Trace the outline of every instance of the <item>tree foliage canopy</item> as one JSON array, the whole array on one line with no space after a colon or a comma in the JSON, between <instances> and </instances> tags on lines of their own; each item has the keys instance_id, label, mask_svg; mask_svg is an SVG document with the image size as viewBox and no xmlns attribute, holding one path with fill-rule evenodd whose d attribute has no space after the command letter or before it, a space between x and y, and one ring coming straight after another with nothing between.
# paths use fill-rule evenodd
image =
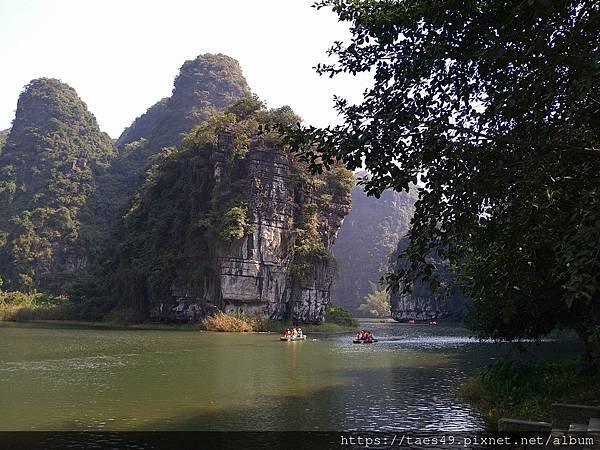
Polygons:
<instances>
[{"instance_id":1,"label":"tree foliage canopy","mask_svg":"<svg viewBox=\"0 0 600 450\"><path fill-rule=\"evenodd\" d=\"M385 189L407 190L411 182L421 186L406 253L407 265L390 280L396 282L431 276L433 269L425 257L433 247L459 270L465 288L476 304L471 326L482 337L509 339L539 337L558 324L574 327L586 341L600 314L600 107L599 88L600 3L589 0L475 0L471 1L397 0L366 1L322 0L314 6L331 9L352 28L350 42L336 42L329 52L335 62L316 67L320 74L371 72L374 81L358 105L336 98L336 106L345 121L341 125L319 129L310 127L287 130L287 138L318 169L340 159L353 169L364 166L372 175L365 188L376 197Z\"/></svg>"}]
</instances>

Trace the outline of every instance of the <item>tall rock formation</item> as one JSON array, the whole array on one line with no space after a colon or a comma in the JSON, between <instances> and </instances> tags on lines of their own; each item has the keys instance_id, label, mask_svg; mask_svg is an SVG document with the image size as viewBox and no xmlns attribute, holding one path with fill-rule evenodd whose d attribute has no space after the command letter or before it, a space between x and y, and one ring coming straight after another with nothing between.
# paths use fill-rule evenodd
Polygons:
<instances>
[{"instance_id":1,"label":"tall rock formation","mask_svg":"<svg viewBox=\"0 0 600 450\"><path fill-rule=\"evenodd\" d=\"M150 163L149 159L163 148L180 145L184 134L213 115L221 112L243 98L252 95L237 60L222 54L204 54L183 64L174 82L174 88L170 97L161 99L133 122L121 135L116 142L120 155L113 165L112 175L120 180L119 188L128 199L133 189L138 188Z\"/></svg>"},{"instance_id":2,"label":"tall rock formation","mask_svg":"<svg viewBox=\"0 0 600 450\"><path fill-rule=\"evenodd\" d=\"M416 199L416 192L400 193L393 191L385 191L380 198L368 197L360 186L356 186L352 192L352 209L344 221L332 250L339 264L339 274L332 291L332 298L335 303L347 308L356 315L365 314L357 308L365 302L365 298L371 291L371 283L377 283L388 270L390 256L396 249L398 243L408 230L413 213ZM357 173L357 178L365 177L366 173Z\"/></svg>"},{"instance_id":3,"label":"tall rock formation","mask_svg":"<svg viewBox=\"0 0 600 450\"><path fill-rule=\"evenodd\" d=\"M110 232L120 222L123 215L130 206L135 193L142 185L146 172L152 163L152 159L164 148L179 145L184 134L200 123L207 120L213 115L219 113L239 100L250 95L250 91L237 60L221 54L205 54L185 62L175 80L172 95L157 102L127 128L116 141L119 154L109 169L98 181L98 187L85 214L83 235L90 260L97 261L111 239Z\"/></svg>"},{"instance_id":4,"label":"tall rock formation","mask_svg":"<svg viewBox=\"0 0 600 450\"><path fill-rule=\"evenodd\" d=\"M457 322L462 322L470 306L470 301L458 289L453 283L454 277L447 264L436 255L432 255L431 259L436 267L435 273L442 286L434 295L431 291L429 283L425 282L417 282L409 294L402 294L398 291L392 291L390 298L391 314L393 319L403 322L412 320L416 321L443 320ZM398 268L403 261L397 257L409 244L407 236L399 242L397 250L391 259L391 268Z\"/></svg>"},{"instance_id":5,"label":"tall rock formation","mask_svg":"<svg viewBox=\"0 0 600 450\"><path fill-rule=\"evenodd\" d=\"M81 220L81 213L94 189L99 173L106 169L115 153L111 140L107 134L101 132L94 117L72 88L56 79L41 78L31 81L18 100L16 115L5 145L0 154L0 277L4 278L6 288L60 291L64 278L86 264L86 255L79 244Z\"/></svg>"},{"instance_id":6,"label":"tall rock formation","mask_svg":"<svg viewBox=\"0 0 600 450\"><path fill-rule=\"evenodd\" d=\"M209 121L192 131L178 150L172 148L164 151L150 170L138 200L126 216L126 236L110 265L114 270L113 282L116 296L125 300L124 306L140 309L154 319L193 321L215 310L267 316L274 320L286 318L303 322L320 322L323 318L335 272L335 265L330 250L341 222L349 208L353 174L341 167L321 176L310 175L300 162L283 148L277 135L269 133L257 134L259 124L294 123L299 119L287 108L267 111L259 109L254 100L248 99L233 107L228 114L213 116Z\"/></svg>"}]
</instances>

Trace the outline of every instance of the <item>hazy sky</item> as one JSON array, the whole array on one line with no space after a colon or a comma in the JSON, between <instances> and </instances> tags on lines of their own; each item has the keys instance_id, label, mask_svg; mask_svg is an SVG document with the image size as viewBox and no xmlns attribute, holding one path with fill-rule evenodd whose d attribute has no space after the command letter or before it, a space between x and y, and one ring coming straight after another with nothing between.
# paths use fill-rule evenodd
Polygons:
<instances>
[{"instance_id":1,"label":"hazy sky","mask_svg":"<svg viewBox=\"0 0 600 450\"><path fill-rule=\"evenodd\" d=\"M367 78L357 79L351 77L330 79L316 74L312 68L316 63L327 61L325 51L334 40L348 38L347 25L337 22L337 17L329 10L315 11L310 0L216 0L212 1L174 0L0 0L0 44L2 65L0 89L0 129L8 128L13 118L19 93L30 80L41 76L58 78L75 88L99 122L101 128L115 138L138 116L159 99L170 94L174 78L183 62L203 53L224 53L237 59L253 91L271 107L288 104L308 122L322 126L337 120L332 101L334 93L357 101L367 83Z\"/></svg>"}]
</instances>

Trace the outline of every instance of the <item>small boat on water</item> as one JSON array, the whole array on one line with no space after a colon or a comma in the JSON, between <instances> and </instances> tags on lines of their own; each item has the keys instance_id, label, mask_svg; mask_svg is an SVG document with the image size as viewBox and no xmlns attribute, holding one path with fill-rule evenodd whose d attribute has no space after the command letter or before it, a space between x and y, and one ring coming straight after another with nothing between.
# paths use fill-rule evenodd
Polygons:
<instances>
[{"instance_id":1,"label":"small boat on water","mask_svg":"<svg viewBox=\"0 0 600 450\"><path fill-rule=\"evenodd\" d=\"M306 340L306 335L303 335L299 337L298 336L294 337L289 337L281 336L280 339L282 341L297 341Z\"/></svg>"},{"instance_id":2,"label":"small boat on water","mask_svg":"<svg viewBox=\"0 0 600 450\"><path fill-rule=\"evenodd\" d=\"M372 344L370 343L378 342L378 339L354 339L353 342L355 344Z\"/></svg>"}]
</instances>

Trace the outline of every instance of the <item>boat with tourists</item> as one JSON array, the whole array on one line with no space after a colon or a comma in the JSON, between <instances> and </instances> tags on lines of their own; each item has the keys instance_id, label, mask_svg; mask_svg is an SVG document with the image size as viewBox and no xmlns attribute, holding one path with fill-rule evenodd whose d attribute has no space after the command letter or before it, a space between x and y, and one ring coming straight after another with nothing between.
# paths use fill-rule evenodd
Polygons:
<instances>
[{"instance_id":1,"label":"boat with tourists","mask_svg":"<svg viewBox=\"0 0 600 450\"><path fill-rule=\"evenodd\" d=\"M280 338L281 341L299 341L306 340L306 336L303 332L301 328L297 327L299 328L293 328L289 329L289 327Z\"/></svg>"},{"instance_id":2,"label":"boat with tourists","mask_svg":"<svg viewBox=\"0 0 600 450\"><path fill-rule=\"evenodd\" d=\"M353 341L354 344L368 344L373 343L378 341L378 339L374 338L373 334L371 331L367 330L362 330L357 333L357 334L354 340Z\"/></svg>"}]
</instances>

